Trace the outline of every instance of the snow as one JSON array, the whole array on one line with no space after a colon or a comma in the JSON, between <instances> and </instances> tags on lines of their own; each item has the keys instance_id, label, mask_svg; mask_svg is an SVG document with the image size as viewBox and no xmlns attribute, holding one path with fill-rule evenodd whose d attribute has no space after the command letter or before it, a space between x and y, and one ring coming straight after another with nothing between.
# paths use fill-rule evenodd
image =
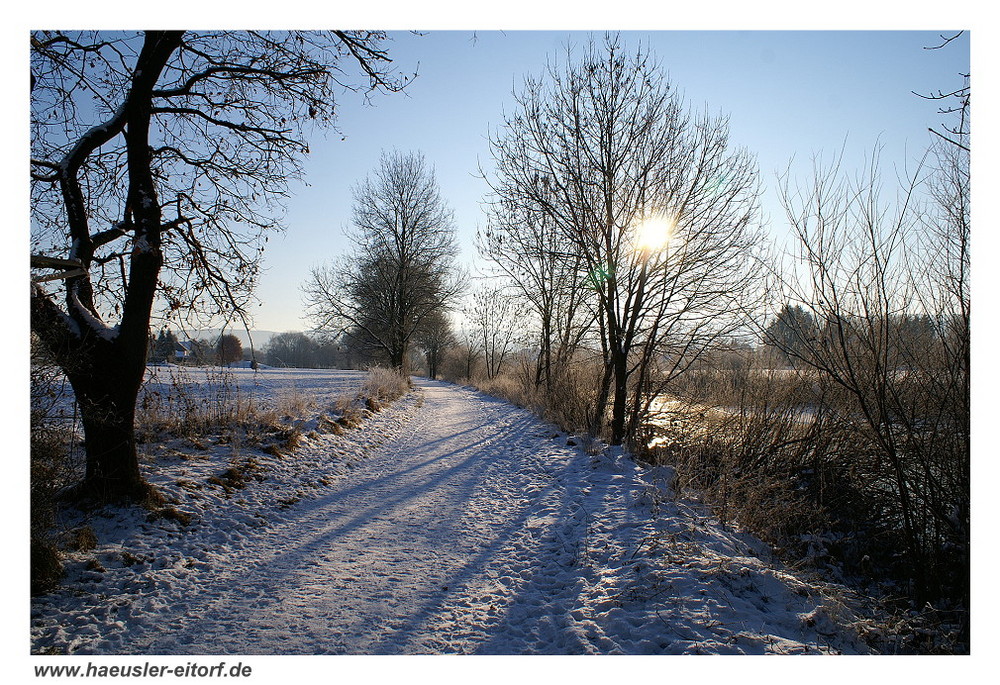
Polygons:
<instances>
[{"instance_id":1,"label":"snow","mask_svg":"<svg viewBox=\"0 0 1000 685\"><path fill-rule=\"evenodd\" d=\"M134 240L133 251L136 253L149 253L154 252L145 235L140 235Z\"/></svg>"},{"instance_id":2,"label":"snow","mask_svg":"<svg viewBox=\"0 0 1000 685\"><path fill-rule=\"evenodd\" d=\"M846 590L795 574L775 561L761 542L723 527L699 504L676 496L669 467L644 469L613 448L590 454L529 413L472 390L420 379L414 391L344 435L312 432L291 455L268 454L230 440L195 447L180 440L152 446L143 465L148 477L193 520L187 526L165 518L148 520L147 511L118 510L67 520L67 525L91 525L98 537L97 549L69 554L67 576L59 591L31 599L32 652L88 654L219 654L462 653L493 654L864 653L865 647L850 628L854 617ZM275 369L255 374L234 368L239 383L272 400L284 391L324 393L319 405L359 384L364 374ZM244 488L227 490L206 480L250 455L259 465Z\"/></svg>"},{"instance_id":3,"label":"snow","mask_svg":"<svg viewBox=\"0 0 1000 685\"><path fill-rule=\"evenodd\" d=\"M224 390L251 397L259 408L272 408L291 396L296 395L311 399L319 407L331 404L340 397L356 394L367 376L366 371L282 368L271 367L261 364L256 371L250 368L250 362L238 362L225 366L183 366L171 364L151 365L147 367L142 393L167 393L179 391L210 400Z\"/></svg>"},{"instance_id":4,"label":"snow","mask_svg":"<svg viewBox=\"0 0 1000 685\"><path fill-rule=\"evenodd\" d=\"M70 287L70 301L77 313L98 336L108 341L114 340L117 336L119 332L119 326L109 327L82 304L79 299L77 291L79 286L77 282Z\"/></svg>"},{"instance_id":5,"label":"snow","mask_svg":"<svg viewBox=\"0 0 1000 685\"><path fill-rule=\"evenodd\" d=\"M67 153L59 163L60 171L63 175L67 174L71 166L77 158L85 145L91 144L94 138L105 135L109 131L111 127L121 120L124 115L127 104L125 100L116 110L112 117L108 120L92 127L80 137L76 145L71 149Z\"/></svg>"}]
</instances>

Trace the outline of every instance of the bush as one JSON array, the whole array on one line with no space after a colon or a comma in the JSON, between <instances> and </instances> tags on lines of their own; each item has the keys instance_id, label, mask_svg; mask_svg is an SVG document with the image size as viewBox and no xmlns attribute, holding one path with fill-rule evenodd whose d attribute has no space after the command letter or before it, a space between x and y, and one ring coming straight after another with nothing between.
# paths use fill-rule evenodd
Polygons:
<instances>
[{"instance_id":1,"label":"bush","mask_svg":"<svg viewBox=\"0 0 1000 685\"><path fill-rule=\"evenodd\" d=\"M504 375L488 379L484 379L476 383L476 387L482 392L522 407L531 408L534 403L533 393L520 380Z\"/></svg>"},{"instance_id":2,"label":"bush","mask_svg":"<svg viewBox=\"0 0 1000 685\"><path fill-rule=\"evenodd\" d=\"M54 366L33 338L31 352L30 474L30 573L32 593L46 592L54 588L63 571L52 530L55 524L58 510L58 492L78 478L69 455L75 437L65 416L67 412L67 383L58 368Z\"/></svg>"},{"instance_id":3,"label":"bush","mask_svg":"<svg viewBox=\"0 0 1000 685\"><path fill-rule=\"evenodd\" d=\"M543 406L542 416L569 432L584 432L589 430L593 412L597 402L597 394L603 372L600 362L594 360L578 360L553 370L552 378L548 389L540 388L540 402Z\"/></svg>"},{"instance_id":4,"label":"bush","mask_svg":"<svg viewBox=\"0 0 1000 685\"><path fill-rule=\"evenodd\" d=\"M64 572L63 566L58 551L53 543L33 536L30 542L30 590L33 595L46 593L54 589Z\"/></svg>"},{"instance_id":5,"label":"bush","mask_svg":"<svg viewBox=\"0 0 1000 685\"><path fill-rule=\"evenodd\" d=\"M676 466L681 484L700 491L713 505L723 522L732 522L779 547L795 548L807 537L838 526L856 531L870 512L863 506L857 459L861 445L822 404L810 378L798 374L749 368L738 368L695 371L677 389L678 396L661 404L661 414L655 422L655 436L650 454L655 461Z\"/></svg>"},{"instance_id":6,"label":"bush","mask_svg":"<svg viewBox=\"0 0 1000 685\"><path fill-rule=\"evenodd\" d=\"M386 404L395 400L407 393L410 389L410 379L397 370L376 366L369 369L368 375L363 384L361 390L362 397L375 400L381 404Z\"/></svg>"},{"instance_id":7,"label":"bush","mask_svg":"<svg viewBox=\"0 0 1000 685\"><path fill-rule=\"evenodd\" d=\"M663 401L649 458L676 467L680 483L702 494L720 518L768 541L789 558L825 569L872 591L908 595L915 608L930 602L941 612L946 608L960 617L949 621L967 632L967 619L960 618L968 605L968 547L944 535L926 546L924 566L915 569L901 531L902 510L893 467L844 390L814 374L793 370L756 369L749 367L693 370L673 388L674 396ZM907 456L902 461L910 483L920 484L919 459ZM934 579L934 597L915 589L915 573ZM898 450L918 449L925 459L932 446L928 443L914 446L900 438ZM910 506L931 520L931 505L911 497ZM956 645L967 644L967 634L951 636ZM943 470L932 474L943 483L948 474Z\"/></svg>"},{"instance_id":8,"label":"bush","mask_svg":"<svg viewBox=\"0 0 1000 685\"><path fill-rule=\"evenodd\" d=\"M600 361L595 358L581 354L569 360L553 364L548 379L542 378L536 364L537 360L530 354L523 352L512 356L512 363L505 366L502 373L492 378L485 378L481 367L477 366L472 378L450 379L454 382L468 382L479 390L529 410L567 432L580 433L588 431L602 372Z\"/></svg>"},{"instance_id":9,"label":"bush","mask_svg":"<svg viewBox=\"0 0 1000 685\"><path fill-rule=\"evenodd\" d=\"M473 385L481 391L527 409L569 433L586 433L590 427L602 373L600 361L593 358L579 358L564 363L552 369L548 385L536 382L536 374L532 364L523 360L521 365L512 367L502 374L491 379L483 378L473 381Z\"/></svg>"}]
</instances>

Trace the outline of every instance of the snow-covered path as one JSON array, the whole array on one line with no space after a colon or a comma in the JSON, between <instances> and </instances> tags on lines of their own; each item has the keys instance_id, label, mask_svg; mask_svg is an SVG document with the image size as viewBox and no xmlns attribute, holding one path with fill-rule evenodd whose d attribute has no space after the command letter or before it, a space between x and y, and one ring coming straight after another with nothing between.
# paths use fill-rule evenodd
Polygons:
<instances>
[{"instance_id":1,"label":"snow-covered path","mask_svg":"<svg viewBox=\"0 0 1000 685\"><path fill-rule=\"evenodd\" d=\"M453 609L460 613L469 607L451 607L463 586L518 528L517 483L511 482L510 464L488 456L510 456L504 444L531 427L529 422L497 424L481 402L455 401L456 389L442 384L424 383L424 401L397 436L378 448L349 479L344 479L314 501L302 503L288 519L272 529L201 593L207 600L204 608L185 620L177 633L197 636L197 644L185 645L184 650L241 653L287 653L451 651L451 635L429 631L428 621ZM159 634L142 645L142 652L174 651L173 637Z\"/></svg>"},{"instance_id":2,"label":"snow-covered path","mask_svg":"<svg viewBox=\"0 0 1000 685\"><path fill-rule=\"evenodd\" d=\"M192 547L178 557L200 559L199 563L175 563L117 591L119 608L88 641L75 628L86 628L85 610L38 606L33 621L34 646L69 645L77 652L217 654L434 653L732 653L858 651L863 649L837 622L842 609L820 590L773 566L760 542L724 531L696 507L668 498L662 469L644 470L617 454L588 455L528 413L473 391L442 383L418 381L421 400L373 417L357 434L369 434L359 447L367 452L359 466L302 501L255 514L269 522L210 557ZM294 458L321 464L327 446L321 439L306 446ZM171 535L174 545L196 545L192 542ZM268 488L268 481L247 487Z\"/></svg>"}]
</instances>

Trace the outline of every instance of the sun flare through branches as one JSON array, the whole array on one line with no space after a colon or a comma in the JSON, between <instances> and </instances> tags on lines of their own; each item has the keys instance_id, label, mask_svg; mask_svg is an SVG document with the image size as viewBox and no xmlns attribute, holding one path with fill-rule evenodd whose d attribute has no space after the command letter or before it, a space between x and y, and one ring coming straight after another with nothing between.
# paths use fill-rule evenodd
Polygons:
<instances>
[{"instance_id":1,"label":"sun flare through branches","mask_svg":"<svg viewBox=\"0 0 1000 685\"><path fill-rule=\"evenodd\" d=\"M660 251L667 248L674 236L676 225L676 218L663 214L654 214L636 224L634 238L636 250L643 253L651 253Z\"/></svg>"}]
</instances>

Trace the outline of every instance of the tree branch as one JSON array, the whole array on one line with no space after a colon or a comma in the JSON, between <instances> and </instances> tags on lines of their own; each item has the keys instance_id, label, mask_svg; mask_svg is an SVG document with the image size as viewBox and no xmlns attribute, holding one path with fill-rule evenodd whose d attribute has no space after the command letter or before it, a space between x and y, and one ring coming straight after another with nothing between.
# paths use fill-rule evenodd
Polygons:
<instances>
[{"instance_id":1,"label":"tree branch","mask_svg":"<svg viewBox=\"0 0 1000 685\"><path fill-rule=\"evenodd\" d=\"M936 135L942 139L954 145L967 152L971 152L970 148L958 142L947 137L942 134L931 128L927 130Z\"/></svg>"}]
</instances>

